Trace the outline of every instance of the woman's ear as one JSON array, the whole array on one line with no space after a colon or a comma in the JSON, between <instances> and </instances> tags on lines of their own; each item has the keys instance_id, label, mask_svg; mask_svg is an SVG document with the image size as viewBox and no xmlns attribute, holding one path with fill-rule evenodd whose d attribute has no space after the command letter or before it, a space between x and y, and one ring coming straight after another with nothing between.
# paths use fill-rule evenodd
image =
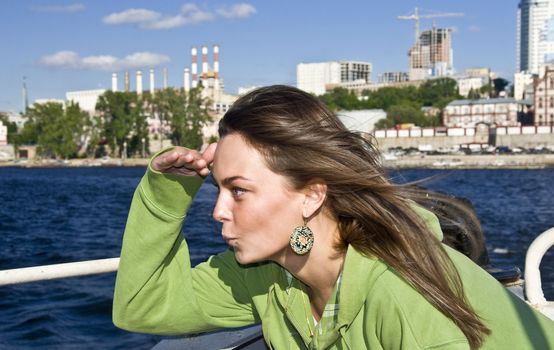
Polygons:
<instances>
[{"instance_id":1,"label":"woman's ear","mask_svg":"<svg viewBox=\"0 0 554 350\"><path fill-rule=\"evenodd\" d=\"M314 181L308 184L304 192L305 196L303 206L303 216L308 219L320 210L326 198L327 194L327 185L322 181Z\"/></svg>"}]
</instances>

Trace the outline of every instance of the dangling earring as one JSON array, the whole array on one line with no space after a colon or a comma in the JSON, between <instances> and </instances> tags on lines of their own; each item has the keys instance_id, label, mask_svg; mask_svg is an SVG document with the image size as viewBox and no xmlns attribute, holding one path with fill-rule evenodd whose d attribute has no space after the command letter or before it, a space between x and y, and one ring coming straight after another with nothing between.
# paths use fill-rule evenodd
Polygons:
<instances>
[{"instance_id":1,"label":"dangling earring","mask_svg":"<svg viewBox=\"0 0 554 350\"><path fill-rule=\"evenodd\" d=\"M304 222L302 226L295 227L293 231L290 238L290 245L292 249L295 253L299 255L303 255L307 253L312 249L314 241L314 237L313 233L309 227L307 227L307 220L308 219L304 218Z\"/></svg>"}]
</instances>

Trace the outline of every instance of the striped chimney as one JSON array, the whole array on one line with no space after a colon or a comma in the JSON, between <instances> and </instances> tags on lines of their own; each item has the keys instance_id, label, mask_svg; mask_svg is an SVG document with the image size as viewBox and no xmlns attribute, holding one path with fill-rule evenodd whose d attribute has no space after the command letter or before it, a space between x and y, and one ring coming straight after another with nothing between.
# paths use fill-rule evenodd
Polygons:
<instances>
[{"instance_id":1,"label":"striped chimney","mask_svg":"<svg viewBox=\"0 0 554 350\"><path fill-rule=\"evenodd\" d=\"M116 72L112 73L112 90L113 92L117 92L118 90L118 77Z\"/></svg>"},{"instance_id":2,"label":"striped chimney","mask_svg":"<svg viewBox=\"0 0 554 350\"><path fill-rule=\"evenodd\" d=\"M155 82L154 69L150 69L150 85L149 83L150 90L150 94L153 95L154 95L155 87Z\"/></svg>"},{"instance_id":3,"label":"striped chimney","mask_svg":"<svg viewBox=\"0 0 554 350\"><path fill-rule=\"evenodd\" d=\"M215 79L218 79L219 73L219 45L217 44L216 43L213 47L214 71L214 75Z\"/></svg>"},{"instance_id":4,"label":"striped chimney","mask_svg":"<svg viewBox=\"0 0 554 350\"><path fill-rule=\"evenodd\" d=\"M129 78L129 73L130 72L126 71L124 77L124 90L125 92L129 92L129 87L130 83Z\"/></svg>"},{"instance_id":5,"label":"striped chimney","mask_svg":"<svg viewBox=\"0 0 554 350\"><path fill-rule=\"evenodd\" d=\"M190 89L190 73L188 68L185 68L184 71L184 88L185 92L188 92Z\"/></svg>"},{"instance_id":6,"label":"striped chimney","mask_svg":"<svg viewBox=\"0 0 554 350\"><path fill-rule=\"evenodd\" d=\"M191 71L192 77L192 88L196 88L197 86L198 81L197 68L197 51L196 47L192 47L191 51L192 59Z\"/></svg>"},{"instance_id":7,"label":"striped chimney","mask_svg":"<svg viewBox=\"0 0 554 350\"><path fill-rule=\"evenodd\" d=\"M167 67L164 67L163 70L163 89L167 89L168 87L168 72Z\"/></svg>"},{"instance_id":8,"label":"striped chimney","mask_svg":"<svg viewBox=\"0 0 554 350\"><path fill-rule=\"evenodd\" d=\"M202 78L203 80L207 79L208 65L208 50L206 45L202 46Z\"/></svg>"},{"instance_id":9,"label":"striped chimney","mask_svg":"<svg viewBox=\"0 0 554 350\"><path fill-rule=\"evenodd\" d=\"M142 71L138 70L136 73L136 91L138 95L142 95L143 90Z\"/></svg>"}]
</instances>

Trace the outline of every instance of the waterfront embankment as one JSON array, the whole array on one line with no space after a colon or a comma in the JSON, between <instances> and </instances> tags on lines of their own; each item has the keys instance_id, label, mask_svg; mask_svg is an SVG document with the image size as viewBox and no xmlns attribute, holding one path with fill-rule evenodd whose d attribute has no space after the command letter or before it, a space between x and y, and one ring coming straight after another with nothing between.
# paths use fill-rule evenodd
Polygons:
<instances>
[{"instance_id":1,"label":"waterfront embankment","mask_svg":"<svg viewBox=\"0 0 554 350\"><path fill-rule=\"evenodd\" d=\"M396 157L396 159L383 159L383 163L386 168L399 169L413 168L432 169L539 169L549 167L554 167L554 154L485 154L473 155L455 154L435 155L420 154L416 155L404 155ZM81 159L59 160L32 160L0 161L0 167L26 167L30 168L39 167L95 167L99 166L112 167L121 167L147 166L149 158L129 158L124 160L116 158L109 158L107 159Z\"/></svg>"},{"instance_id":2,"label":"waterfront embankment","mask_svg":"<svg viewBox=\"0 0 554 350\"><path fill-rule=\"evenodd\" d=\"M468 155L427 155L422 154L418 155L406 155L392 159L384 159L383 163L386 168L400 169L413 168L452 169L539 169L549 167L554 167L554 154L490 154Z\"/></svg>"},{"instance_id":3,"label":"waterfront embankment","mask_svg":"<svg viewBox=\"0 0 554 350\"><path fill-rule=\"evenodd\" d=\"M8 161L0 161L0 167L14 167L35 168L46 167L44 168L61 167L99 167L103 166L108 167L117 167L121 166L126 167L147 166L150 158L129 158L125 159L113 158L105 158L103 159L80 159L58 160L53 159L29 160L24 159Z\"/></svg>"}]
</instances>

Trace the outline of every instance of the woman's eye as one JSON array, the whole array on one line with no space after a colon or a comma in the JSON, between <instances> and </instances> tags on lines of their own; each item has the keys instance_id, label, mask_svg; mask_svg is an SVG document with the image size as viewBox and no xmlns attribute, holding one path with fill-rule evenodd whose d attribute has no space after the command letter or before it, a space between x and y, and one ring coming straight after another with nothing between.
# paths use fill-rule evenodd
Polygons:
<instances>
[{"instance_id":1,"label":"woman's eye","mask_svg":"<svg viewBox=\"0 0 554 350\"><path fill-rule=\"evenodd\" d=\"M231 190L233 194L233 196L237 197L245 193L246 191L245 189L238 187L233 187Z\"/></svg>"}]
</instances>

